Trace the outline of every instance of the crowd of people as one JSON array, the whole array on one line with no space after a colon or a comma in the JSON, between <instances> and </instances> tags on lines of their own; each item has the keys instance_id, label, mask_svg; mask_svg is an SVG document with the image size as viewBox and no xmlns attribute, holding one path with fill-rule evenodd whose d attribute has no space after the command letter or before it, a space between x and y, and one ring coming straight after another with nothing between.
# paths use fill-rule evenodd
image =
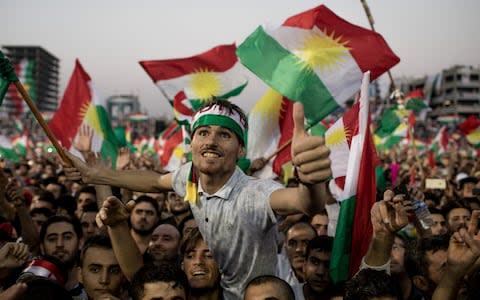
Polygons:
<instances>
[{"instance_id":1,"label":"crowd of people","mask_svg":"<svg viewBox=\"0 0 480 300\"><path fill-rule=\"evenodd\" d=\"M322 138L305 134L302 104L294 105L294 133L292 143L292 162L295 167L294 177L285 184L278 180L257 178L245 174L235 163L245 154L245 137L248 127L245 114L237 106L226 101L213 101L197 112L192 123L191 160L172 173L165 172L146 159L133 156L127 151L120 152L114 169L90 150L92 134L87 128L73 144L82 157L67 154L70 161L66 162L51 154L28 157L16 164L3 160L0 175L0 299L286 299L480 299L480 238L478 223L480 211L480 161L452 143L444 154L439 154L433 168L427 158L398 147L380 156L381 163L377 177L377 200L371 209L370 220L373 230L369 249L355 275L345 281L335 282L328 275L340 205L329 192L328 182L332 176L328 150ZM432 223L417 219L413 201L422 201L428 208ZM435 187L427 184L428 179L437 179ZM359 255L354 248L351 255Z\"/></svg>"}]
</instances>

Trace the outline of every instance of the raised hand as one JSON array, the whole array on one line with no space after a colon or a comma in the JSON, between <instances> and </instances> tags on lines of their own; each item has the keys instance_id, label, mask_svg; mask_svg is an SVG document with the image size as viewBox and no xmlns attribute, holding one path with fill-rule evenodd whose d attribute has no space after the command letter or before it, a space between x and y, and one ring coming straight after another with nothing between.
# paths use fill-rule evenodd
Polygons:
<instances>
[{"instance_id":1,"label":"raised hand","mask_svg":"<svg viewBox=\"0 0 480 300\"><path fill-rule=\"evenodd\" d=\"M83 153L87 153L91 151L91 148L93 136L93 130L89 126L84 124L79 129L77 137L73 144L74 148L80 152Z\"/></svg>"},{"instance_id":2,"label":"raised hand","mask_svg":"<svg viewBox=\"0 0 480 300\"><path fill-rule=\"evenodd\" d=\"M407 213L403 205L403 195L394 195L393 191L388 190L384 194L384 200L374 203L371 209L371 220L374 234L391 234L396 232L408 224L408 218Z\"/></svg>"},{"instance_id":3,"label":"raised hand","mask_svg":"<svg viewBox=\"0 0 480 300\"><path fill-rule=\"evenodd\" d=\"M294 125L291 150L292 152L292 161L296 169L298 176L302 184L314 184L326 181L333 174L330 167L329 150L325 145L324 139L322 137L314 136L310 136L305 132L304 121L304 115L303 104L299 102L296 102L293 107L293 115Z\"/></svg>"},{"instance_id":4,"label":"raised hand","mask_svg":"<svg viewBox=\"0 0 480 300\"><path fill-rule=\"evenodd\" d=\"M122 147L124 148L120 148L119 151L117 158L116 165L116 169L118 170L122 170L126 168L130 163L131 157L130 149L127 147Z\"/></svg>"},{"instance_id":5,"label":"raised hand","mask_svg":"<svg viewBox=\"0 0 480 300\"><path fill-rule=\"evenodd\" d=\"M129 217L129 212L133 207L135 203L131 200L125 207L119 199L114 196L109 196L103 203L102 207L100 209L98 215L97 222L98 224L98 219L105 225L110 226L114 226L122 222L126 221Z\"/></svg>"},{"instance_id":6,"label":"raised hand","mask_svg":"<svg viewBox=\"0 0 480 300\"><path fill-rule=\"evenodd\" d=\"M68 179L74 181L82 181L85 183L89 183L91 173L93 170L84 162L74 155L73 155L66 150L65 151L65 152L68 157L73 165L73 166L68 165L62 162L63 168Z\"/></svg>"},{"instance_id":7,"label":"raised hand","mask_svg":"<svg viewBox=\"0 0 480 300\"><path fill-rule=\"evenodd\" d=\"M8 242L0 249L0 268L4 268L11 269L17 268L23 265L29 257L30 253L27 245L22 243L18 243Z\"/></svg>"}]
</instances>

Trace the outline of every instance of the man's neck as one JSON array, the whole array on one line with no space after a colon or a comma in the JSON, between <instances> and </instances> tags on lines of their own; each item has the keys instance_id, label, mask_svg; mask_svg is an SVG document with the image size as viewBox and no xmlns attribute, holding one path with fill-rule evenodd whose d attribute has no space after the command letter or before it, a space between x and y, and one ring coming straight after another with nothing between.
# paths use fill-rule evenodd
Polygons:
<instances>
[{"instance_id":1,"label":"man's neck","mask_svg":"<svg viewBox=\"0 0 480 300\"><path fill-rule=\"evenodd\" d=\"M221 189L228 181L233 175L235 171L235 169L234 169L229 173L224 173L212 175L208 174L204 174L200 173L200 177L199 175L201 185L203 190L210 195L212 195Z\"/></svg>"},{"instance_id":2,"label":"man's neck","mask_svg":"<svg viewBox=\"0 0 480 300\"><path fill-rule=\"evenodd\" d=\"M131 235L138 247L141 253L141 254L145 253L151 238L151 235L141 235L136 232L132 229L130 231Z\"/></svg>"},{"instance_id":3,"label":"man's neck","mask_svg":"<svg viewBox=\"0 0 480 300\"><path fill-rule=\"evenodd\" d=\"M328 293L323 293L326 295L324 295L317 293L311 289L311 288L307 283L303 285L303 289L304 299L307 300L323 300L330 299L330 297L326 294Z\"/></svg>"},{"instance_id":4,"label":"man's neck","mask_svg":"<svg viewBox=\"0 0 480 300\"><path fill-rule=\"evenodd\" d=\"M402 298L403 300L407 300L409 297L412 290L412 283L406 272L402 272L397 274L392 274L392 277L397 281L399 286L400 286Z\"/></svg>"},{"instance_id":5,"label":"man's neck","mask_svg":"<svg viewBox=\"0 0 480 300\"><path fill-rule=\"evenodd\" d=\"M192 289L188 298L190 300L213 300L220 299L221 291L219 287L215 289Z\"/></svg>"}]
</instances>

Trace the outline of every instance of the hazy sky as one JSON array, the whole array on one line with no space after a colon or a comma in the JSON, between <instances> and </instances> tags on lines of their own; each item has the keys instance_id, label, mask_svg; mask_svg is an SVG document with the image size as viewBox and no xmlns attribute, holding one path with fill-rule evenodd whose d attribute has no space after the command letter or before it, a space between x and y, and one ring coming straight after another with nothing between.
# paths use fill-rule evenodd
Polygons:
<instances>
[{"instance_id":1,"label":"hazy sky","mask_svg":"<svg viewBox=\"0 0 480 300\"><path fill-rule=\"evenodd\" d=\"M260 24L279 24L288 17L321 4L325 4L338 15L352 23L365 27L369 27L365 13L359 0L332 0L320 1L298 0L198 0L155 0L85 0L81 1L59 0L0 0L0 45L40 45L60 59L60 94L62 95L73 68L75 57L79 59L91 77L100 95L106 97L118 93L133 93L139 95L143 110L154 116L171 114L171 109L157 88L139 65L139 60L178 58L195 55L220 44L240 43ZM367 0L375 22L376 30L382 34L401 61L392 71L394 77L432 74L455 64L480 65L480 38L478 34L480 5L479 0L400 0ZM262 84L252 76L246 92L233 100L248 111L264 91ZM385 74L380 80L385 83L388 79Z\"/></svg>"}]
</instances>

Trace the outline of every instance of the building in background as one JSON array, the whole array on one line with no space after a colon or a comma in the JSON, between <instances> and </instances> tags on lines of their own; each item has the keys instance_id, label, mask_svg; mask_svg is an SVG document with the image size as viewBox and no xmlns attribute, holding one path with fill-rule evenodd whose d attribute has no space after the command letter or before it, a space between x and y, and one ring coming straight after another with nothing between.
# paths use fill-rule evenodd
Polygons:
<instances>
[{"instance_id":1,"label":"building in background","mask_svg":"<svg viewBox=\"0 0 480 300\"><path fill-rule=\"evenodd\" d=\"M58 105L59 81L59 59L43 48L38 46L3 46L2 51L8 57L15 68L16 73L35 103L39 111L44 112L51 112L56 110ZM30 111L13 85L11 85L2 105L0 111L3 115L12 116L21 116Z\"/></svg>"},{"instance_id":2,"label":"building in background","mask_svg":"<svg viewBox=\"0 0 480 300\"><path fill-rule=\"evenodd\" d=\"M140 103L138 97L139 96L128 94L122 94L118 95L114 95L107 98L106 103L108 112L114 126L119 122L123 122L128 116L132 114L139 113L141 109Z\"/></svg>"}]
</instances>

